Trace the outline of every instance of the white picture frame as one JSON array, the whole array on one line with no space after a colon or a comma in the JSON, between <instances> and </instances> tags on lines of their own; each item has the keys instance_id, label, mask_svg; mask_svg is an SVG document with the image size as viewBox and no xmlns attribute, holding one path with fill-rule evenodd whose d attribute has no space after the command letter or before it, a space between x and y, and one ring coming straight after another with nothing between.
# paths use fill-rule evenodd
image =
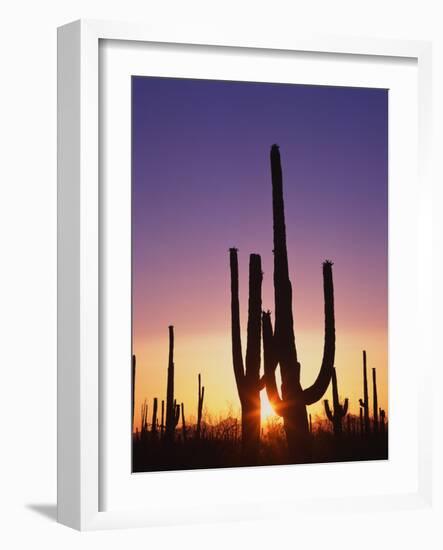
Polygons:
<instances>
[{"instance_id":1,"label":"white picture frame","mask_svg":"<svg viewBox=\"0 0 443 550\"><path fill-rule=\"evenodd\" d=\"M289 52L331 53L341 56L376 56L394 58L412 58L418 65L418 164L417 195L421 201L417 216L418 253L422 262L417 278L418 321L431 317L432 297L425 283L430 278L429 265L433 250L425 244L431 240L431 180L429 174L431 103L430 99L431 47L429 43L355 38L300 36L269 40L224 36L209 40L205 35L186 37L186 31L170 34L141 25L98 21L78 21L60 28L58 34L58 232L58 522L81 530L166 524L219 519L262 518L266 494L260 499L250 499L248 510L234 505L228 513L222 506L187 507L177 506L166 513L167 507L155 506L132 508L125 505L102 511L100 504L100 489L103 445L101 441L100 370L99 347L100 329L100 231L99 214L101 207L99 187L99 43L104 40L168 44L224 47L245 52L249 49ZM415 490L376 496L340 496L341 509L346 510L358 505L368 510L372 507L388 509L410 507L430 507L432 499L432 458L431 425L417 418L418 434L417 482ZM432 352L429 335L423 329L419 336L422 350L423 367L418 374L418 404L430 403L424 389L431 376ZM300 500L282 492L273 499L298 507L318 509L333 502L334 496L326 501L321 495ZM200 479L193 473L192 484L207 484L210 477L216 480L217 472L206 471ZM282 475L281 471L267 470L269 481ZM161 474L187 477L191 473ZM260 475L256 468L248 477ZM238 471L227 475L241 476ZM224 483L218 476L216 483Z\"/></svg>"}]
</instances>

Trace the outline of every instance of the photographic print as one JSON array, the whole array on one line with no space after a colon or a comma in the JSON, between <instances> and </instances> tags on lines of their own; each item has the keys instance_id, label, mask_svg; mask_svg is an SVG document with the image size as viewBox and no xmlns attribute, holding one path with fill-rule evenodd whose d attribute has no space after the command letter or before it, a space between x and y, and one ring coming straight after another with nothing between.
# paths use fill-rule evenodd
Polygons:
<instances>
[{"instance_id":1,"label":"photographic print","mask_svg":"<svg viewBox=\"0 0 443 550\"><path fill-rule=\"evenodd\" d=\"M134 472L388 459L388 89L132 76L132 455Z\"/></svg>"}]
</instances>

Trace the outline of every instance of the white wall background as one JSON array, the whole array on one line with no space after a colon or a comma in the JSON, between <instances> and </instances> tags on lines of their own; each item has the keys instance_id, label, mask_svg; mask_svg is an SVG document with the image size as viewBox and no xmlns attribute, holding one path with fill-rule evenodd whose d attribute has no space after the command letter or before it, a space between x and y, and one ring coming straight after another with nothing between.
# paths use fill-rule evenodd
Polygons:
<instances>
[{"instance_id":1,"label":"white wall background","mask_svg":"<svg viewBox=\"0 0 443 550\"><path fill-rule=\"evenodd\" d=\"M423 39L434 40L435 147L442 148L443 61L443 19L438 0L373 0L365 2L354 0L266 0L225 0L216 2L191 0L88 0L30 1L16 0L2 6L0 36L0 141L0 430L0 546L7 549L24 548L95 548L99 545L114 548L134 546L170 548L180 545L182 549L242 547L270 548L280 545L295 549L299 545L311 548L373 548L376 543L383 548L440 548L443 537L433 516L424 513L398 512L389 516L335 515L293 521L290 525L274 522L255 524L250 523L80 534L54 523L56 488L56 109L56 27L79 17L144 21L149 24L166 19L173 26L206 27L210 38L212 28L241 31L250 27L260 30L264 36L309 29L322 33ZM442 250L443 223L436 221L436 242ZM438 400L435 406L435 432L442 424ZM330 537L333 523L341 530L340 540ZM436 178L443 181L440 161L437 154ZM439 199L435 206L436 215L442 217ZM435 280L443 280L440 263ZM437 462L443 463L440 444Z\"/></svg>"}]
</instances>

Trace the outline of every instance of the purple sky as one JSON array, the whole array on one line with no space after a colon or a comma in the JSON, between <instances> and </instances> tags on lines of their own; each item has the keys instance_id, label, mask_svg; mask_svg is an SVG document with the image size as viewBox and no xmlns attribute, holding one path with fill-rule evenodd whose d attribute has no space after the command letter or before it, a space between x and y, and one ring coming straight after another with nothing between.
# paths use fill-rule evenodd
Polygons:
<instances>
[{"instance_id":1,"label":"purple sky","mask_svg":"<svg viewBox=\"0 0 443 550\"><path fill-rule=\"evenodd\" d=\"M269 150L273 143L279 144L282 160L290 269L294 292L296 330L323 332L322 309L321 262L327 258L334 261L337 329L349 337L353 330L387 333L387 228L388 90L139 77L132 77L133 211L133 272L134 350L148 363L149 341L167 334L167 324L174 324L181 335L225 334L229 345L229 247L236 246L239 250L242 323L246 329L247 271L249 252L261 253L264 273L263 306L273 310L272 267L272 213ZM151 368L166 369L163 363ZM368 344L359 341L359 350Z\"/></svg>"}]
</instances>

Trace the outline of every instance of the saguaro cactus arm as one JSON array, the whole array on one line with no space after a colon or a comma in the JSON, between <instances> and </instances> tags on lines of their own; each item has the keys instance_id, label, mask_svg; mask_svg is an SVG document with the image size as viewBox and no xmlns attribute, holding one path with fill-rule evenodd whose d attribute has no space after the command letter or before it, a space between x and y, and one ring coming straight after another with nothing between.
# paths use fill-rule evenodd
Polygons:
<instances>
[{"instance_id":1,"label":"saguaro cactus arm","mask_svg":"<svg viewBox=\"0 0 443 550\"><path fill-rule=\"evenodd\" d=\"M265 385L268 398L276 414L282 416L283 412L283 401L280 397L278 392L275 374L277 364L277 360L274 352L273 333L270 310L262 314L263 345L264 351L264 371Z\"/></svg>"},{"instance_id":2,"label":"saguaro cactus arm","mask_svg":"<svg viewBox=\"0 0 443 550\"><path fill-rule=\"evenodd\" d=\"M264 378L260 379L261 327L261 290L263 274L261 268L261 257L257 254L251 254L249 264L249 289L246 357L244 365L241 338L239 303L238 262L237 248L230 248L231 290L231 310L232 352L234 373L240 400L243 404L246 389L253 387L259 390L264 387Z\"/></svg>"},{"instance_id":3,"label":"saguaro cactus arm","mask_svg":"<svg viewBox=\"0 0 443 550\"><path fill-rule=\"evenodd\" d=\"M334 416L331 410L329 405L329 401L326 399L324 402L325 412L327 417L329 421L333 422L334 420Z\"/></svg>"},{"instance_id":4,"label":"saguaro cactus arm","mask_svg":"<svg viewBox=\"0 0 443 550\"><path fill-rule=\"evenodd\" d=\"M343 405L340 404L339 397L337 378L336 370L337 369L333 368L332 375L332 386L333 408L333 412L330 407L328 400L324 400L325 413L329 421L333 423L334 432L336 436L340 436L342 432L342 419L346 416L349 402L347 398L344 401Z\"/></svg>"},{"instance_id":5,"label":"saguaro cactus arm","mask_svg":"<svg viewBox=\"0 0 443 550\"><path fill-rule=\"evenodd\" d=\"M241 340L240 313L239 306L239 294L238 271L238 263L237 248L230 248L230 261L231 283L231 319L232 353L234 373L237 387L239 392L240 402L242 399L242 393L244 378L244 371L243 356Z\"/></svg>"},{"instance_id":6,"label":"saguaro cactus arm","mask_svg":"<svg viewBox=\"0 0 443 550\"><path fill-rule=\"evenodd\" d=\"M327 260L323 264L324 309L325 325L324 347L322 364L317 378L313 385L303 391L304 404L309 405L319 401L326 391L329 385L333 371L335 355L335 327L334 304L334 297L332 271L332 267L333 263Z\"/></svg>"}]
</instances>

